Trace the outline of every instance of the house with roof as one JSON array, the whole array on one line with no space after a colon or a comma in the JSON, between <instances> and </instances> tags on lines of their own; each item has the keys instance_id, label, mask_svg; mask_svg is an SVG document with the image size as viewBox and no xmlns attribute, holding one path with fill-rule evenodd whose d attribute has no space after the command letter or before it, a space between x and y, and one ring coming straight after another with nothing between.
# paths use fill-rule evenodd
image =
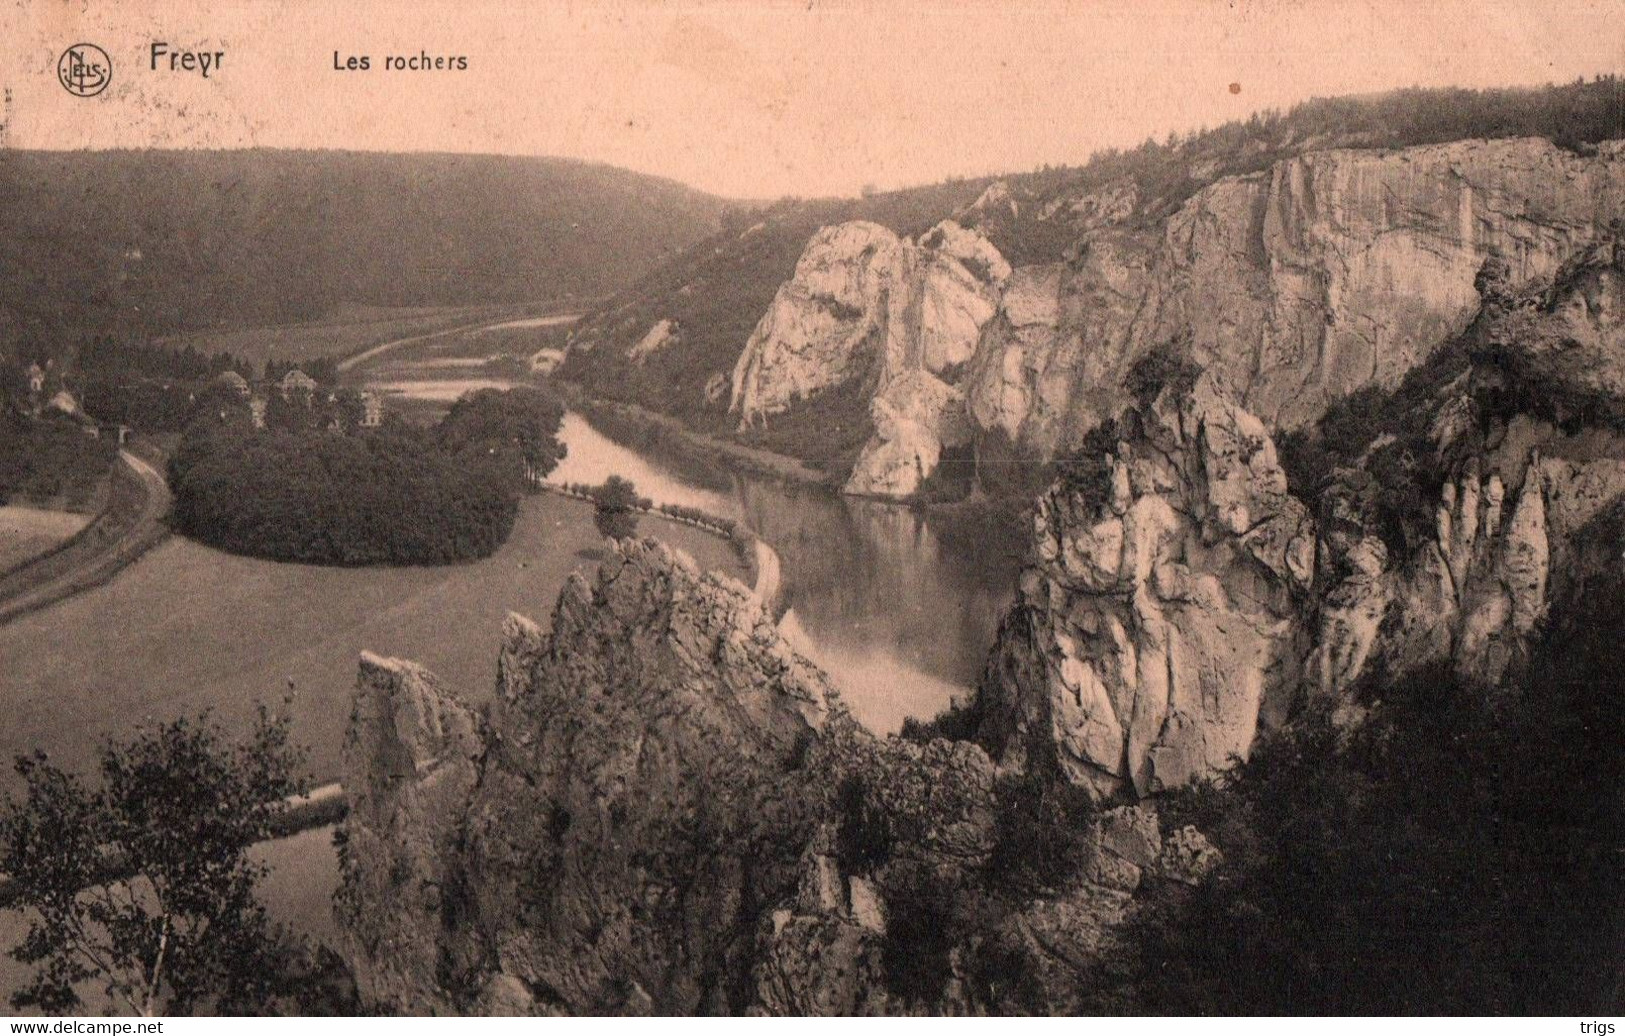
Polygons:
<instances>
[{"instance_id":1,"label":"house with roof","mask_svg":"<svg viewBox=\"0 0 1625 1036\"><path fill-rule=\"evenodd\" d=\"M247 380L238 372L234 370L226 370L214 379L214 385L233 391L240 399L248 399L251 394L251 388Z\"/></svg>"},{"instance_id":2,"label":"house with roof","mask_svg":"<svg viewBox=\"0 0 1625 1036\"><path fill-rule=\"evenodd\" d=\"M43 409L47 417L70 422L78 426L85 435L94 438L100 438L103 429L97 422L84 412L77 399L65 388L53 394Z\"/></svg>"},{"instance_id":3,"label":"house with roof","mask_svg":"<svg viewBox=\"0 0 1625 1036\"><path fill-rule=\"evenodd\" d=\"M361 397L363 408L363 415L359 426L365 428L375 428L381 426L385 411L383 397L378 393L371 390L362 390Z\"/></svg>"},{"instance_id":4,"label":"house with roof","mask_svg":"<svg viewBox=\"0 0 1625 1036\"><path fill-rule=\"evenodd\" d=\"M47 410L71 417L77 417L82 415L81 407L75 397L64 388L52 395L46 405Z\"/></svg>"},{"instance_id":5,"label":"house with roof","mask_svg":"<svg viewBox=\"0 0 1625 1036\"><path fill-rule=\"evenodd\" d=\"M297 368L293 368L286 372L279 383L279 390L285 399L295 393L303 393L306 397L315 392L318 386L315 380Z\"/></svg>"}]
</instances>

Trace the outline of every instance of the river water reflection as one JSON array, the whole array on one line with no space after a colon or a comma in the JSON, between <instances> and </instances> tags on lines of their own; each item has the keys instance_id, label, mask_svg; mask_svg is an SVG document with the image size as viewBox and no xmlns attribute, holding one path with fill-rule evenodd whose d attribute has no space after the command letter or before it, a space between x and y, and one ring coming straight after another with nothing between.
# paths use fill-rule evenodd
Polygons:
<instances>
[{"instance_id":1,"label":"river water reflection","mask_svg":"<svg viewBox=\"0 0 1625 1036\"><path fill-rule=\"evenodd\" d=\"M877 733L895 732L906 717L930 718L975 686L999 620L1013 593L1019 560L1014 544L991 524L924 515L902 506L847 498L824 488L795 485L615 441L573 411L566 417L562 435L570 453L550 477L553 481L597 484L613 473L632 480L641 494L658 502L693 506L743 521L780 554L787 610L779 625L796 648L828 672L855 716Z\"/></svg>"}]
</instances>

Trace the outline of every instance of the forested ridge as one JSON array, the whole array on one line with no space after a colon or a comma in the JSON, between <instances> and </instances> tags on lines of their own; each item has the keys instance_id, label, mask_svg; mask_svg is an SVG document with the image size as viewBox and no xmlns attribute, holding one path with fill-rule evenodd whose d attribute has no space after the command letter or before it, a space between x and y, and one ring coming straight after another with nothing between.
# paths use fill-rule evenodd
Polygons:
<instances>
[{"instance_id":1,"label":"forested ridge","mask_svg":"<svg viewBox=\"0 0 1625 1036\"><path fill-rule=\"evenodd\" d=\"M466 305L595 295L620 287L713 229L725 202L676 183L605 166L559 159L443 154L397 154L253 149L238 151L0 151L0 344L0 357L33 339L102 332L141 337L216 326L251 326L309 320L343 304L386 306Z\"/></svg>"}]
</instances>

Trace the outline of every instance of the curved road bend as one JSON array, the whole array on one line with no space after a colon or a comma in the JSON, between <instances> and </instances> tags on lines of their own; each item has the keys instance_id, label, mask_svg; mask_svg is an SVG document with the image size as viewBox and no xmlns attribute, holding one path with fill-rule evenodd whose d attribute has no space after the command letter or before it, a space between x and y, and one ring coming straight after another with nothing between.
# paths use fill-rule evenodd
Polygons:
<instances>
[{"instance_id":1,"label":"curved road bend","mask_svg":"<svg viewBox=\"0 0 1625 1036\"><path fill-rule=\"evenodd\" d=\"M144 496L138 515L109 539L103 540L95 536L96 526L105 520L106 512L88 527L79 541L0 577L0 624L39 610L82 591L103 584L168 534L164 521L172 502L166 479L160 471L128 450L120 449L120 460L140 481Z\"/></svg>"}]
</instances>

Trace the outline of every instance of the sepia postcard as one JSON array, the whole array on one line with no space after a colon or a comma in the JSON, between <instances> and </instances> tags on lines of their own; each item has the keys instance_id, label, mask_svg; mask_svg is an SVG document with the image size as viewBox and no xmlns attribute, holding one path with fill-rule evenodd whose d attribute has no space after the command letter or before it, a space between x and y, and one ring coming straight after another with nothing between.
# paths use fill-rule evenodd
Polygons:
<instances>
[{"instance_id":1,"label":"sepia postcard","mask_svg":"<svg viewBox=\"0 0 1625 1036\"><path fill-rule=\"evenodd\" d=\"M1110 1033L1176 1033L1195 1014L1247 1019L1248 1031L1293 1032L1302 1019L1510 1018L1570 1036L1616 1036L1625 979L1625 0L215 0L6 0L0 14L0 1009L15 1033L203 1033L214 1018L350 1017L446 1031L428 1018L549 1017L616 1031L683 1016L954 1018L1087 1016Z\"/></svg>"}]
</instances>

